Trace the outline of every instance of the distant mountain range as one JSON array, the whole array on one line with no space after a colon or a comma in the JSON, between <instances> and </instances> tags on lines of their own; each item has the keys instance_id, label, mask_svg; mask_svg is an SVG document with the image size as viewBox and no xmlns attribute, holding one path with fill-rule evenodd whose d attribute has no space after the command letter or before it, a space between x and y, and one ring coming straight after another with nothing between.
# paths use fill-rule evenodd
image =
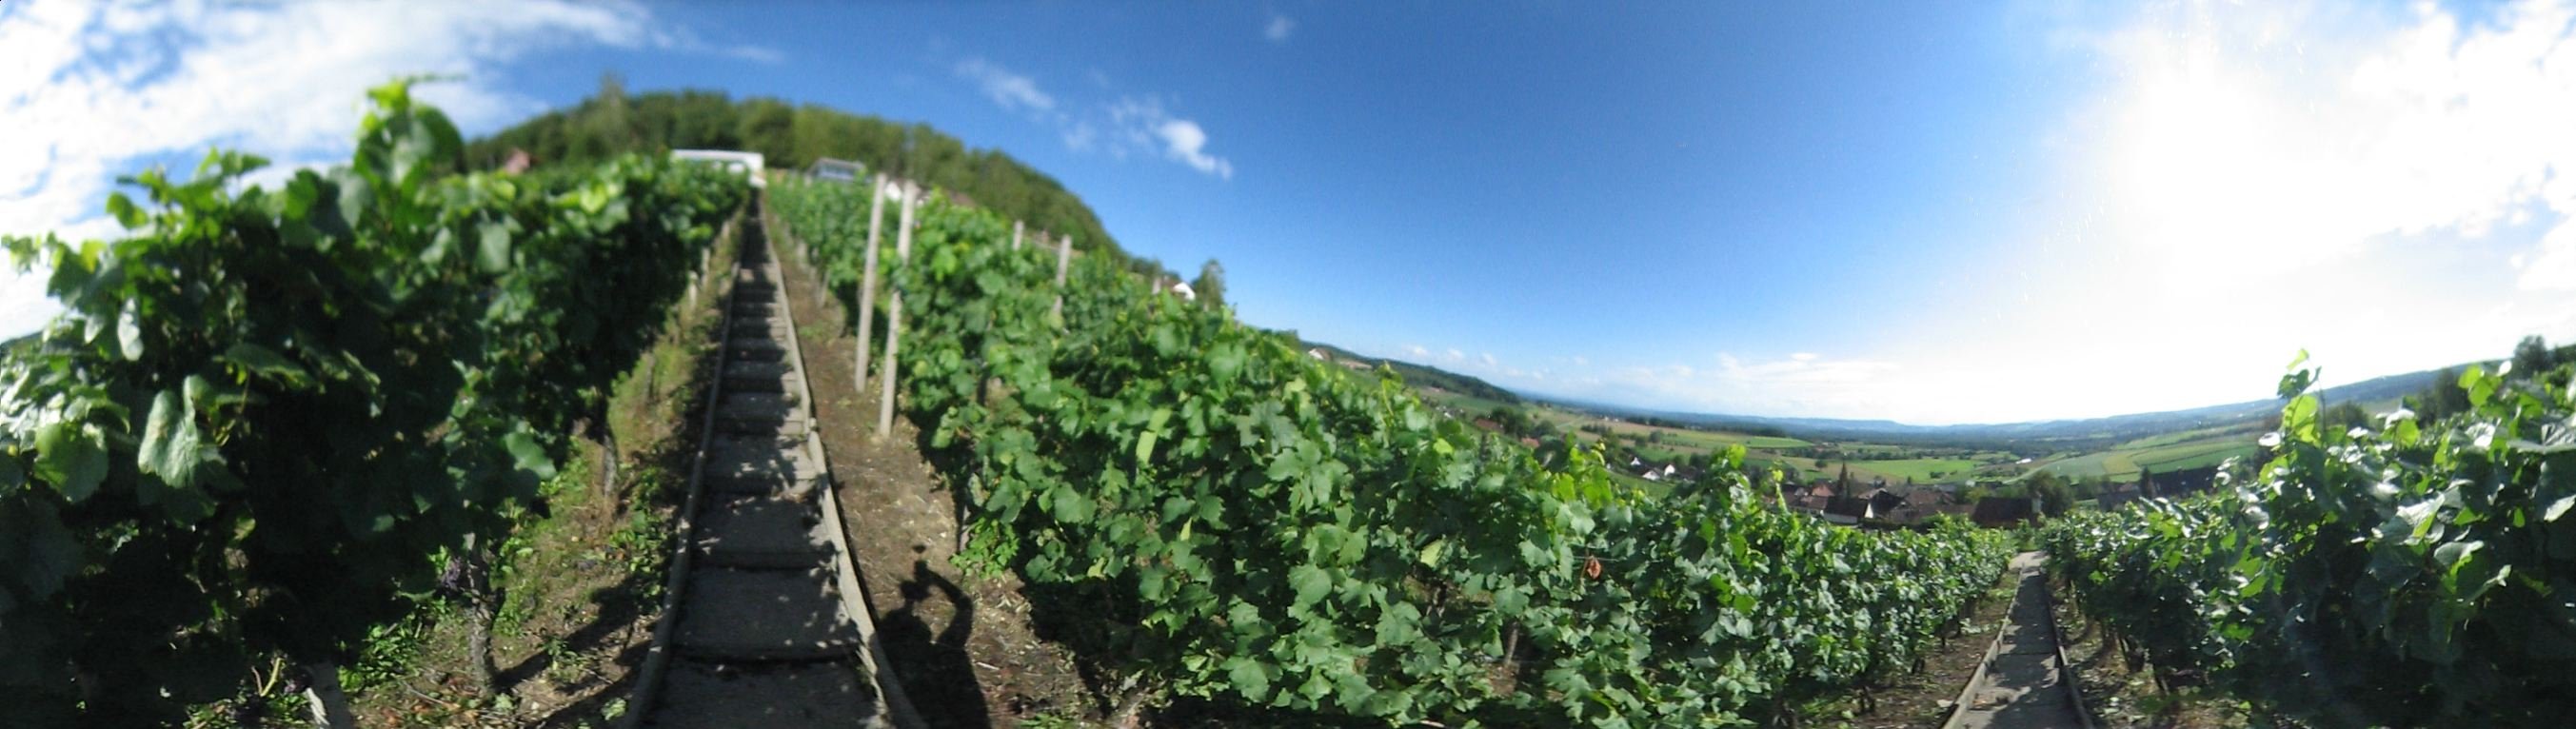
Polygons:
<instances>
[{"instance_id":1,"label":"distant mountain range","mask_svg":"<svg viewBox=\"0 0 2576 729\"><path fill-rule=\"evenodd\" d=\"M2180 410L2082 419L1993 424L1922 426L1892 421L1734 415L1651 409L1517 393L1471 376L1420 364L1363 356L1326 344L1304 342L1304 346L1322 348L1336 358L1389 365L1414 385L1426 385L1505 402L1530 400L1601 415L1714 429L1781 433L1807 439L1856 440L1901 444L1940 445L2022 446L2009 450L2081 449L2169 432L2255 423L2276 415L2282 402L2274 398ZM2316 391L2327 405L2344 402L2387 403L2421 391L2441 368L2375 378ZM2493 361L2455 365L2458 369L2474 364L2495 365Z\"/></svg>"},{"instance_id":2,"label":"distant mountain range","mask_svg":"<svg viewBox=\"0 0 2576 729\"><path fill-rule=\"evenodd\" d=\"M2017 442L2082 446L2186 430L2256 423L2277 414L2282 402L2274 398L2180 410L2080 419L2013 423L1925 426L1878 420L1746 416L1655 410L1594 403L1558 403L1565 406L1607 414L1649 417L1705 427L1727 428L1747 426L1777 428L1799 437L1862 440L1899 443ZM2441 369L2380 377L2318 390L2319 399L2329 405L2345 402L2386 403L2419 392Z\"/></svg>"}]
</instances>

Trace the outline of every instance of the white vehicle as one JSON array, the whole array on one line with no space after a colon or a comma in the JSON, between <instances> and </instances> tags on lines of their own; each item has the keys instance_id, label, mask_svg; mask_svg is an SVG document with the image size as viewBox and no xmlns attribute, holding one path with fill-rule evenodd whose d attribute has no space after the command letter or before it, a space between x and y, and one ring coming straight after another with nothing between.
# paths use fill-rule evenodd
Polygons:
<instances>
[{"instance_id":1,"label":"white vehicle","mask_svg":"<svg viewBox=\"0 0 2576 729\"><path fill-rule=\"evenodd\" d=\"M765 167L763 154L724 150L699 150L683 149L672 151L672 158L677 160L711 162L744 173L752 186L756 188L765 188Z\"/></svg>"},{"instance_id":2,"label":"white vehicle","mask_svg":"<svg viewBox=\"0 0 2576 729\"><path fill-rule=\"evenodd\" d=\"M816 179L854 183L866 176L866 165L856 162L830 158L823 158L815 161L808 170L808 175Z\"/></svg>"}]
</instances>

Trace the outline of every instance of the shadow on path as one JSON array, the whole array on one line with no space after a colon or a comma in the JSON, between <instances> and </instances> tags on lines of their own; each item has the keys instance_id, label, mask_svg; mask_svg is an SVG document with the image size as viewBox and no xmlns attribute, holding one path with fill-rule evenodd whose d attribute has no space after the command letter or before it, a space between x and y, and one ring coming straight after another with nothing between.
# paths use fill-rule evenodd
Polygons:
<instances>
[{"instance_id":1,"label":"shadow on path","mask_svg":"<svg viewBox=\"0 0 2576 729\"><path fill-rule=\"evenodd\" d=\"M929 568L925 559L916 559L911 575L897 586L904 603L879 617L878 633L912 702L928 726L980 729L991 726L990 713L967 646L976 618L974 602L963 589ZM945 612L946 624L934 633L930 624ZM926 547L915 546L916 555L926 551Z\"/></svg>"}]
</instances>

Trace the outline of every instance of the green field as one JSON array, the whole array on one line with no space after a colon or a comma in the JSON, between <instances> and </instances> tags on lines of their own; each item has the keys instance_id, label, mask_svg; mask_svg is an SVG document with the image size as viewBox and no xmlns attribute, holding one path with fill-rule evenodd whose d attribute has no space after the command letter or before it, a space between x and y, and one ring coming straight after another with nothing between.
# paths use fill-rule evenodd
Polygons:
<instances>
[{"instance_id":1,"label":"green field","mask_svg":"<svg viewBox=\"0 0 2576 729\"><path fill-rule=\"evenodd\" d=\"M2078 455L2044 463L2042 469L2070 478L2118 481L2133 480L2145 469L2163 472L2215 465L2230 457L2251 456L2256 452L2253 435L2238 429L2198 431L2139 439L2107 451Z\"/></svg>"},{"instance_id":2,"label":"green field","mask_svg":"<svg viewBox=\"0 0 2576 729\"><path fill-rule=\"evenodd\" d=\"M2180 470L2218 464L2231 457L2252 457L2258 450L2258 446L2249 438L2232 438L2225 440L2181 445L2147 451L2131 456L2131 460L2142 468L2164 471Z\"/></svg>"},{"instance_id":3,"label":"green field","mask_svg":"<svg viewBox=\"0 0 2576 729\"><path fill-rule=\"evenodd\" d=\"M1953 482L1959 481L1982 464L1978 461L1954 458L1926 458L1920 459L1857 461L1852 463L1856 474L1864 470L1885 477L1891 483L1902 482L1910 478L1918 483Z\"/></svg>"},{"instance_id":4,"label":"green field","mask_svg":"<svg viewBox=\"0 0 2576 729\"><path fill-rule=\"evenodd\" d=\"M1459 413L1461 417L1470 420L1485 417L1498 408L1511 407L1507 403L1437 388L1416 387L1416 391L1422 395L1425 400L1436 406L1448 408Z\"/></svg>"},{"instance_id":5,"label":"green field","mask_svg":"<svg viewBox=\"0 0 2576 729\"><path fill-rule=\"evenodd\" d=\"M1832 479L1840 475L1846 464L1840 459L1815 459L1786 455L1784 451L1820 445L1860 456L1885 456L1924 450L1920 447L1855 441L1812 441L1778 436L1657 426L1600 417L1535 403L1521 405L1527 413L1586 443L1600 443L1601 436L1580 429L1604 426L1643 458L1659 462L1691 460L1738 445L1746 447L1748 463L1758 468L1791 471L1798 480ZM2232 457L2253 455L2255 434L2244 425L2161 434L2127 441L2104 451L2059 453L2038 460L2035 467L2074 479L2121 481L2134 480L2143 468L2162 472L2214 465ZM2018 459L2000 452L1923 458L1855 459L1847 463L1854 482L1959 483L1984 468L1988 477L2010 477L2015 469L1995 467ZM1433 387L1417 387L1427 401L1469 420L1483 418L1506 403ZM1648 483L1636 478L1631 485Z\"/></svg>"}]
</instances>

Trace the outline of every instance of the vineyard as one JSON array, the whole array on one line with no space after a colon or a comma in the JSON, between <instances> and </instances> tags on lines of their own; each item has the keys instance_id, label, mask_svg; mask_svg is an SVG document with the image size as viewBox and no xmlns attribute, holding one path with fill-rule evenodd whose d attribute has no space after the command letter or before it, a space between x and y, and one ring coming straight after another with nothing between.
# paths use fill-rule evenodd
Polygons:
<instances>
[{"instance_id":1,"label":"vineyard","mask_svg":"<svg viewBox=\"0 0 2576 729\"><path fill-rule=\"evenodd\" d=\"M793 245L851 310L877 311L870 271L883 268L890 379L940 476L971 496L962 564L988 575L1016 574L1062 638L1106 678L1120 720L1172 699L1362 724L1746 726L1792 722L1799 705L1910 671L2003 571L2011 537L1949 521L1920 533L1835 528L1756 497L1739 446L1709 478L1657 496L1617 484L1596 454L1577 448L1560 463L1437 414L1387 370L1367 377L1309 358L1290 337L1241 325L1227 311L1167 294L1112 257L1021 244L1007 219L935 194L904 205L902 232L879 237L875 186L779 181L769 202ZM468 605L487 692L496 548L545 505L537 490L585 437L606 438L604 403L680 302L703 294L708 249L754 202L740 177L633 156L525 176L463 173L457 130L398 83L376 90L347 167L299 171L272 189L240 182L262 159L217 152L185 183L147 172L133 180L149 197L108 201L128 236L110 243L9 238L13 259L53 263L49 289L68 312L0 362L0 534L0 692L11 725L178 725L221 703L247 726L278 692L310 696L318 724L352 726L337 678L383 631L439 600ZM739 322L735 335L792 336L779 317ZM777 313L781 303L745 299L734 310Z\"/></svg>"},{"instance_id":2,"label":"vineyard","mask_svg":"<svg viewBox=\"0 0 2576 729\"><path fill-rule=\"evenodd\" d=\"M1438 415L1387 373L1368 379L1307 357L1290 338L1238 324L1224 311L1172 296L1095 255L1062 263L1056 246L1017 246L1009 220L932 195L922 202L908 251L872 251L873 186L786 182L770 189L770 205L846 307L869 311L868 260L884 259L902 335L896 369L905 407L946 478L973 496L965 561L986 572L1016 572L1087 659L1111 670L1122 720L1169 696L1394 724L1754 725L1784 719L1800 701L1906 669L2003 570L2009 537L1950 523L1928 532L1862 533L1787 513L1753 495L1737 448L1717 475L1658 499L1614 484L1599 458L1579 450L1561 464Z\"/></svg>"},{"instance_id":3,"label":"vineyard","mask_svg":"<svg viewBox=\"0 0 2576 729\"><path fill-rule=\"evenodd\" d=\"M605 393L693 285L692 270L751 193L740 177L634 157L535 177L461 173L463 143L448 120L397 83L376 90L346 167L299 171L272 189L239 183L262 159L218 151L185 183L151 171L134 178L149 202L116 195L106 207L129 233L113 243L8 238L16 261L51 260L50 291L67 313L0 361L0 535L0 702L8 707L0 725L177 725L191 708L280 687L327 696L369 635L432 600L459 593L484 606L493 549L533 507L537 483L565 459L583 423L599 434ZM346 707L319 701L324 718L346 727ZM235 722L257 722L257 702L244 702Z\"/></svg>"},{"instance_id":4,"label":"vineyard","mask_svg":"<svg viewBox=\"0 0 2576 729\"><path fill-rule=\"evenodd\" d=\"M2212 497L2074 517L2050 526L2044 536L2052 564L2084 612L2110 630L2132 663L2152 666L2161 686L2204 685L2251 702L2260 714L2317 727L2416 726L2563 726L2576 707L2576 519L2566 518L2576 503L2576 407L2564 372L2489 374L2473 368L2459 380L2472 405L2468 412L2434 423L2400 410L2369 428L2323 428L2308 369L2284 378L2281 429L2266 438L2260 475Z\"/></svg>"}]
</instances>

